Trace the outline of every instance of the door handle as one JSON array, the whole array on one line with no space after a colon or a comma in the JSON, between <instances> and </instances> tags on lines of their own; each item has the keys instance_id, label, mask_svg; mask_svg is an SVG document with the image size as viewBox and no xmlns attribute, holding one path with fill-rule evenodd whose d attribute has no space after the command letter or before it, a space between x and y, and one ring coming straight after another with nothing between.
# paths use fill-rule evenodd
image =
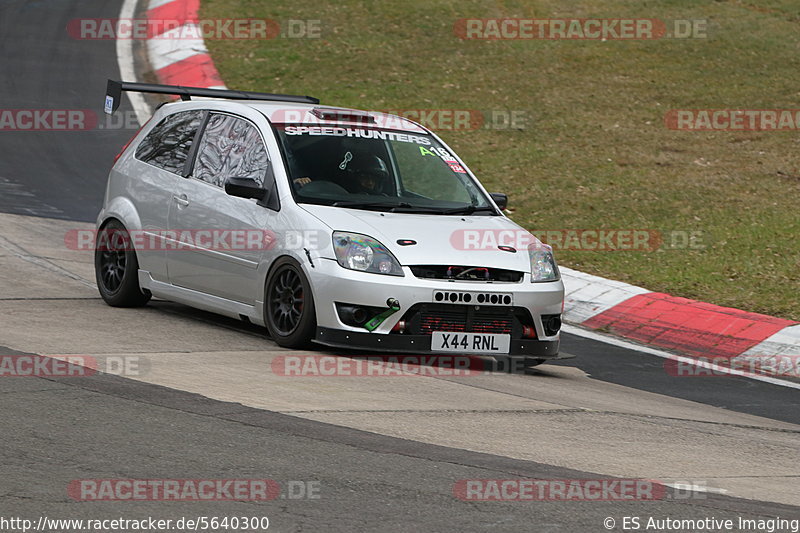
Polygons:
<instances>
[{"instance_id":1,"label":"door handle","mask_svg":"<svg viewBox=\"0 0 800 533\"><path fill-rule=\"evenodd\" d=\"M177 196L173 195L173 200L181 206L183 207L187 207L190 203L186 195Z\"/></svg>"}]
</instances>

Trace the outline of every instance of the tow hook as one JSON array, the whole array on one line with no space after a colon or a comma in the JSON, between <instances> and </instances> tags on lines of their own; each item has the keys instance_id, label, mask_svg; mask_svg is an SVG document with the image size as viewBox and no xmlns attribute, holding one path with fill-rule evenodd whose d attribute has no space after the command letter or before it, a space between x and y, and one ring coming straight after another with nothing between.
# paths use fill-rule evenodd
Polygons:
<instances>
[{"instance_id":1,"label":"tow hook","mask_svg":"<svg viewBox=\"0 0 800 533\"><path fill-rule=\"evenodd\" d=\"M364 324L364 328L371 332L378 328L387 318L401 309L399 301L393 298L388 298L386 304L389 308L375 316Z\"/></svg>"}]
</instances>

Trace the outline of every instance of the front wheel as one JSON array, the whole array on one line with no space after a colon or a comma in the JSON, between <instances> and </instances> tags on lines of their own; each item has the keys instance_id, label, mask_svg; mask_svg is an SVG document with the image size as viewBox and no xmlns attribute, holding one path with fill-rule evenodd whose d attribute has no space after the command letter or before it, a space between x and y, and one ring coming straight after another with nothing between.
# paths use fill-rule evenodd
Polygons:
<instances>
[{"instance_id":1,"label":"front wheel","mask_svg":"<svg viewBox=\"0 0 800 533\"><path fill-rule=\"evenodd\" d=\"M314 302L310 284L301 267L296 261L290 258L280 258L267 279L265 303L265 321L271 337L278 345L288 348L301 348L307 346L313 338L316 330L316 319Z\"/></svg>"},{"instance_id":2,"label":"front wheel","mask_svg":"<svg viewBox=\"0 0 800 533\"><path fill-rule=\"evenodd\" d=\"M96 280L101 297L108 305L116 307L137 307L145 305L151 298L151 293L142 291L138 282L138 261L128 232L122 223L112 219L97 235L95 250L95 266Z\"/></svg>"}]
</instances>

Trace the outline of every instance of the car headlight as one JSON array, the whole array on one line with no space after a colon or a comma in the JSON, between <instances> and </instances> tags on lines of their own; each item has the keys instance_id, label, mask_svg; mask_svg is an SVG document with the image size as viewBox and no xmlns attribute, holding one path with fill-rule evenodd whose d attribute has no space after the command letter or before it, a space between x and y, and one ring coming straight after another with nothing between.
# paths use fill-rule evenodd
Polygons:
<instances>
[{"instance_id":1,"label":"car headlight","mask_svg":"<svg viewBox=\"0 0 800 533\"><path fill-rule=\"evenodd\" d=\"M360 271L395 276L404 276L402 269L398 261L388 249L378 241L367 236L355 233L336 231L333 235L333 244L337 262L344 268Z\"/></svg>"},{"instance_id":2,"label":"car headlight","mask_svg":"<svg viewBox=\"0 0 800 533\"><path fill-rule=\"evenodd\" d=\"M559 279L560 275L550 246L537 244L538 245L531 245L528 249L530 259L531 271L531 282L542 282L555 281Z\"/></svg>"}]
</instances>

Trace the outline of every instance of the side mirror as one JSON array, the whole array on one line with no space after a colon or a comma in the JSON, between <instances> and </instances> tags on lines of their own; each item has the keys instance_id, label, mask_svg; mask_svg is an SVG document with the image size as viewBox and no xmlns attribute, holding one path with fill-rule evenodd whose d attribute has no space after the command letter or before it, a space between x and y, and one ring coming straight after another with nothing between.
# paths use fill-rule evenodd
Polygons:
<instances>
[{"instance_id":1,"label":"side mirror","mask_svg":"<svg viewBox=\"0 0 800 533\"><path fill-rule=\"evenodd\" d=\"M506 194L502 193L490 193L491 197L495 203L501 210L506 210L508 203L508 198Z\"/></svg>"},{"instance_id":2,"label":"side mirror","mask_svg":"<svg viewBox=\"0 0 800 533\"><path fill-rule=\"evenodd\" d=\"M258 200L262 200L266 197L267 190L252 179L241 177L230 177L226 179L224 188L226 193L232 196L244 198L253 198Z\"/></svg>"}]
</instances>

